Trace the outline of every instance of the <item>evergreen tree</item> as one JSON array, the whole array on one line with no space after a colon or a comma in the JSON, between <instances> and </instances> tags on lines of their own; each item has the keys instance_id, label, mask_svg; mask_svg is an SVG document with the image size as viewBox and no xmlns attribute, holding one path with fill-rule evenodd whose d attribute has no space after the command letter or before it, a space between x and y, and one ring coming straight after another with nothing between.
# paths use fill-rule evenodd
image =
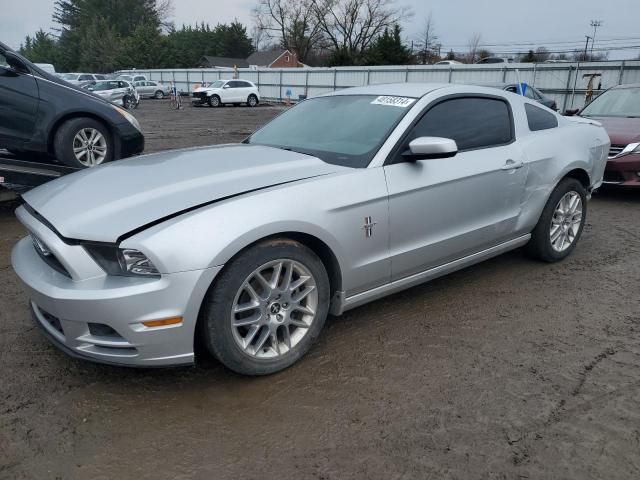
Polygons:
<instances>
[{"instance_id":1,"label":"evergreen tree","mask_svg":"<svg viewBox=\"0 0 640 480\"><path fill-rule=\"evenodd\" d=\"M370 65L408 65L411 61L411 54L409 49L402 43L401 36L401 29L399 25L395 25L392 31L385 29L382 35L376 39L366 53L365 58L366 63Z\"/></svg>"},{"instance_id":2,"label":"evergreen tree","mask_svg":"<svg viewBox=\"0 0 640 480\"><path fill-rule=\"evenodd\" d=\"M34 63L56 63L57 47L55 39L49 34L40 29L35 35L33 39L29 36L26 37L25 42L20 49L20 53Z\"/></svg>"}]
</instances>

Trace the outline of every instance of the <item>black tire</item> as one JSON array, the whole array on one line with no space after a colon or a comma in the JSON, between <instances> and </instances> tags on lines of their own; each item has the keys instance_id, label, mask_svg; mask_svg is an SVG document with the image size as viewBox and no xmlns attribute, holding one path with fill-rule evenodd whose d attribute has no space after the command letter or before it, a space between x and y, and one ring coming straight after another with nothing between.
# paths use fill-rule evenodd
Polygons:
<instances>
[{"instance_id":1,"label":"black tire","mask_svg":"<svg viewBox=\"0 0 640 480\"><path fill-rule=\"evenodd\" d=\"M218 107L222 106L221 100L219 96L217 95L213 95L209 97L208 102L210 107Z\"/></svg>"},{"instance_id":2,"label":"black tire","mask_svg":"<svg viewBox=\"0 0 640 480\"><path fill-rule=\"evenodd\" d=\"M74 153L73 146L74 139L80 130L87 128L92 128L97 130L102 134L106 141L107 151L104 160L100 163L105 163L114 160L114 150L112 137L106 126L94 119L86 117L79 117L68 120L61 125L56 132L54 138L54 151L56 159L65 165L76 168L87 168L87 166L78 161Z\"/></svg>"},{"instance_id":3,"label":"black tire","mask_svg":"<svg viewBox=\"0 0 640 480\"><path fill-rule=\"evenodd\" d=\"M298 361L316 341L324 325L328 313L330 296L330 287L327 272L322 262L312 250L297 242L287 239L273 239L258 244L247 250L226 266L205 297L199 320L199 334L209 352L228 368L238 373L246 375L267 375L283 370ZM244 351L238 344L234 338L231 313L235 297L246 279L258 268L275 259L284 259L293 260L303 265L313 276L318 294L318 302L316 314L306 334L287 352L275 358L257 358Z\"/></svg>"},{"instance_id":4,"label":"black tire","mask_svg":"<svg viewBox=\"0 0 640 480\"><path fill-rule=\"evenodd\" d=\"M159 100L164 98L165 95L163 91L159 90L155 92L154 97L154 98Z\"/></svg>"},{"instance_id":5,"label":"black tire","mask_svg":"<svg viewBox=\"0 0 640 480\"><path fill-rule=\"evenodd\" d=\"M123 98L122 103L124 108L128 110L129 110L134 108L135 101L131 96L127 95L126 94Z\"/></svg>"},{"instance_id":6,"label":"black tire","mask_svg":"<svg viewBox=\"0 0 640 480\"><path fill-rule=\"evenodd\" d=\"M259 102L257 96L253 94L250 94L247 100L247 106L251 107L255 107L257 106Z\"/></svg>"},{"instance_id":7,"label":"black tire","mask_svg":"<svg viewBox=\"0 0 640 480\"><path fill-rule=\"evenodd\" d=\"M586 191L584 186L577 180L573 178L564 178L556 187L550 196L544 208L537 225L532 233L532 237L526 247L528 254L534 258L547 262L556 262L564 259L574 250L579 240L583 230L586 219L587 211ZM573 241L569 247L560 252L553 248L550 236L552 225L552 221L556 207L562 198L569 192L575 192L579 195L582 202L582 208L581 223Z\"/></svg>"}]
</instances>

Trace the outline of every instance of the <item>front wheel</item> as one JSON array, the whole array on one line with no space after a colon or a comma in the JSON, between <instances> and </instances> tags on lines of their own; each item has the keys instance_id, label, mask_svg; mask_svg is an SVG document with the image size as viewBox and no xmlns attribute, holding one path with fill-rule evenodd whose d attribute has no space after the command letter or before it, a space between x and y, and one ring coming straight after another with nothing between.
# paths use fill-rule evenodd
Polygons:
<instances>
[{"instance_id":1,"label":"front wheel","mask_svg":"<svg viewBox=\"0 0 640 480\"><path fill-rule=\"evenodd\" d=\"M54 149L56 157L59 161L71 167L80 168L92 167L113 160L113 143L109 131L103 124L92 118L81 117L72 119L64 123L57 131L54 138Z\"/></svg>"},{"instance_id":2,"label":"front wheel","mask_svg":"<svg viewBox=\"0 0 640 480\"><path fill-rule=\"evenodd\" d=\"M207 295L200 319L201 332L209 351L226 366L236 372L248 375L266 375L285 369L297 361L308 351L322 330L329 308L329 283L326 269L315 253L300 243L286 239L276 239L261 243L248 250L227 266Z\"/></svg>"},{"instance_id":3,"label":"front wheel","mask_svg":"<svg viewBox=\"0 0 640 480\"><path fill-rule=\"evenodd\" d=\"M565 178L558 185L552 193L533 232L527 247L528 252L535 258L549 262L554 262L564 259L574 250L583 230L587 214L586 191L583 185L577 180L573 178Z\"/></svg>"},{"instance_id":4,"label":"front wheel","mask_svg":"<svg viewBox=\"0 0 640 480\"><path fill-rule=\"evenodd\" d=\"M221 104L220 96L219 98L217 95L213 95L209 98L208 102L210 107L219 107Z\"/></svg>"},{"instance_id":5,"label":"front wheel","mask_svg":"<svg viewBox=\"0 0 640 480\"><path fill-rule=\"evenodd\" d=\"M134 108L135 100L132 96L129 95L125 95L122 100L123 106L125 109L129 110Z\"/></svg>"}]
</instances>

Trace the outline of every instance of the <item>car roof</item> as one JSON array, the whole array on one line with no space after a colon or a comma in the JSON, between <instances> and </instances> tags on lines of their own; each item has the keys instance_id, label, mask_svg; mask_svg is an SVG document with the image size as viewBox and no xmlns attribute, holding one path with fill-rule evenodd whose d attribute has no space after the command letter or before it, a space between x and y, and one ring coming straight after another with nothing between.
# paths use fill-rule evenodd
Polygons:
<instances>
[{"instance_id":1,"label":"car roof","mask_svg":"<svg viewBox=\"0 0 640 480\"><path fill-rule=\"evenodd\" d=\"M640 88L640 83L635 83L633 84L624 84L615 86L614 89L621 89L632 88L630 89Z\"/></svg>"},{"instance_id":2,"label":"car roof","mask_svg":"<svg viewBox=\"0 0 640 480\"><path fill-rule=\"evenodd\" d=\"M328 96L337 95L381 95L402 96L406 97L419 98L437 89L454 86L456 84L442 83L393 83L389 84L381 84L359 87L350 88L341 90L327 94Z\"/></svg>"}]
</instances>

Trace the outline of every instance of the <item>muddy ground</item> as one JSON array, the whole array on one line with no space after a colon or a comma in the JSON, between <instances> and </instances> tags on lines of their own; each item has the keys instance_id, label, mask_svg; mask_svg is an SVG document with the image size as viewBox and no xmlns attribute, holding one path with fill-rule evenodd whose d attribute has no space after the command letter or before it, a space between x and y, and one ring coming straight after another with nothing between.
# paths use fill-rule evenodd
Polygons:
<instances>
[{"instance_id":1,"label":"muddy ground","mask_svg":"<svg viewBox=\"0 0 640 480\"><path fill-rule=\"evenodd\" d=\"M301 362L283 373L264 378L242 378L211 362L200 368L141 370L101 366L69 358L50 345L30 321L26 298L9 264L10 248L25 233L7 208L0 214L0 479L130 479L351 479L518 479L640 479L640 192L601 193L592 199L585 232L575 253L563 263L551 265L530 261L519 250L330 319L319 343ZM166 102L146 101L137 113L147 135L149 151L185 146L238 140L279 111L270 107L170 110Z\"/></svg>"}]
</instances>

